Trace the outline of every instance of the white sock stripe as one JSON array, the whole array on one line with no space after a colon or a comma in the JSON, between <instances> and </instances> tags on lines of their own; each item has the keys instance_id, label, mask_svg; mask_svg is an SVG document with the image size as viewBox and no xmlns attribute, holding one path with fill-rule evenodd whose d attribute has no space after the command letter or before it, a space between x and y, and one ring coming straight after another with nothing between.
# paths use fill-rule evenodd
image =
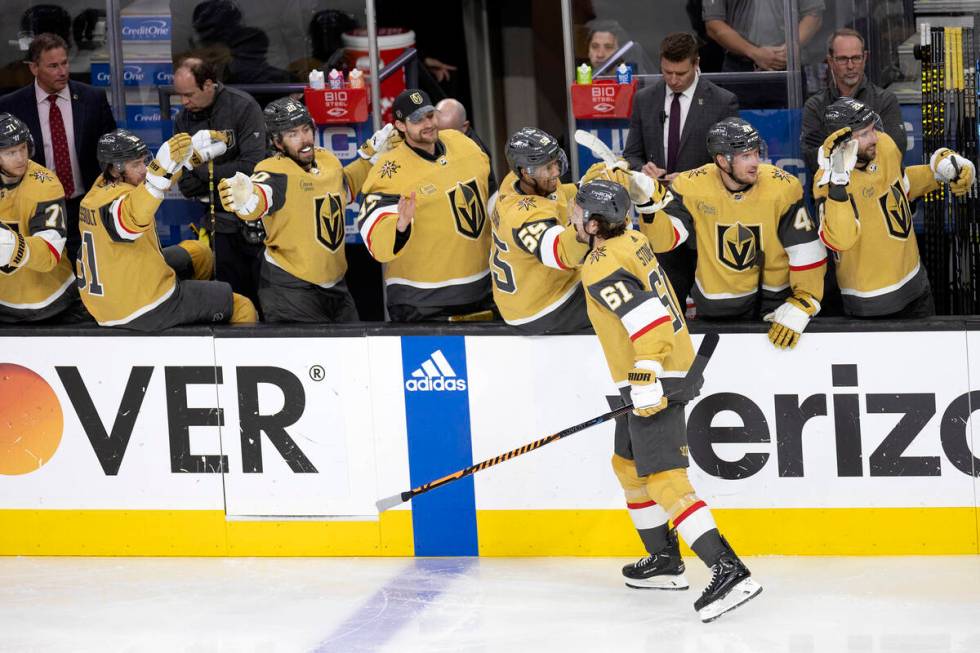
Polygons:
<instances>
[{"instance_id":1,"label":"white sock stripe","mask_svg":"<svg viewBox=\"0 0 980 653\"><path fill-rule=\"evenodd\" d=\"M668 523L669 516L663 508L657 504L639 509L628 508L629 514L637 530L645 530L659 527Z\"/></svg>"},{"instance_id":2,"label":"white sock stripe","mask_svg":"<svg viewBox=\"0 0 980 653\"><path fill-rule=\"evenodd\" d=\"M700 537L709 531L717 528L710 510L707 505L703 505L685 518L679 525L676 525L677 530L680 535L688 545L692 544Z\"/></svg>"}]
</instances>

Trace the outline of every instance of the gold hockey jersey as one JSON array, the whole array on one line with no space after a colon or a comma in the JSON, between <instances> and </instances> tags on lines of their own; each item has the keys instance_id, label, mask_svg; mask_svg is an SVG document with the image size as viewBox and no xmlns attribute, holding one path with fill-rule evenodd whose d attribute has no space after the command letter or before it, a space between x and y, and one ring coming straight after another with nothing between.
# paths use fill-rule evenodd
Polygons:
<instances>
[{"instance_id":1,"label":"gold hockey jersey","mask_svg":"<svg viewBox=\"0 0 980 653\"><path fill-rule=\"evenodd\" d=\"M266 231L265 256L267 261L299 279L326 288L332 287L344 278L347 268L345 252L345 212L348 204L358 192L371 167L369 163L359 157L345 168L329 150L317 147L313 166L308 172L286 155L277 154L258 163L251 178L260 190L260 201L256 211L244 220L262 219Z\"/></svg>"},{"instance_id":2,"label":"gold hockey jersey","mask_svg":"<svg viewBox=\"0 0 980 653\"><path fill-rule=\"evenodd\" d=\"M855 316L885 315L899 311L928 290L929 282L925 270L921 265L912 220L911 201L940 187L928 165L917 165L902 169L902 153L888 134L880 133L878 139L876 157L866 168L852 170L845 197L829 198L829 186L818 187L813 184L821 239L834 254L837 262L836 273L845 312Z\"/></svg>"},{"instance_id":3,"label":"gold hockey jersey","mask_svg":"<svg viewBox=\"0 0 980 653\"><path fill-rule=\"evenodd\" d=\"M581 269L582 283L585 289L588 314L601 345L614 382L621 387L627 383L627 375L638 360L650 360L660 364L658 378L670 379L684 377L694 358L693 347L683 314L670 283L658 262L647 238L634 230L628 230L622 235L611 239L589 252Z\"/></svg>"},{"instance_id":4,"label":"gold hockey jersey","mask_svg":"<svg viewBox=\"0 0 980 653\"><path fill-rule=\"evenodd\" d=\"M388 304L427 307L446 307L475 303L490 295L489 264L490 229L487 225L489 158L471 139L456 130L441 130L435 156L425 158L404 142L378 159L362 188L364 198L357 226L366 246L375 259L386 264L384 272ZM415 191L416 209L413 223L404 234L396 231L398 199Z\"/></svg>"},{"instance_id":5,"label":"gold hockey jersey","mask_svg":"<svg viewBox=\"0 0 980 653\"><path fill-rule=\"evenodd\" d=\"M79 291L84 305L100 325L109 326L125 324L157 307L173 294L176 285L176 273L164 260L156 231L155 213L161 201L147 190L145 183L135 186L120 181L110 183L100 176L81 202L79 222L81 245L76 263Z\"/></svg>"},{"instance_id":6,"label":"gold hockey jersey","mask_svg":"<svg viewBox=\"0 0 980 653\"><path fill-rule=\"evenodd\" d=\"M759 271L755 254L760 250L764 253L765 267L762 280L763 302L769 306L793 293L804 292L819 302L823 294L823 278L826 262L826 250L803 203L803 189L797 178L770 164L759 165L757 182L745 192L733 193L724 186L720 171L714 163L681 173L671 184L672 200L660 211L641 220L641 231L649 237L656 252L669 251L695 236L698 256L694 285L691 290L699 315L721 318L741 315L752 309L759 286Z\"/></svg>"},{"instance_id":7,"label":"gold hockey jersey","mask_svg":"<svg viewBox=\"0 0 980 653\"><path fill-rule=\"evenodd\" d=\"M64 254L66 238L66 215L63 187L53 172L30 160L24 176L18 183L8 186L0 184L0 229L8 229L20 235L10 264L0 267L0 313L15 319L20 315L30 314L32 319L43 319L49 313L53 315L63 308L57 300L64 296L74 282L70 261Z\"/></svg>"},{"instance_id":8,"label":"gold hockey jersey","mask_svg":"<svg viewBox=\"0 0 980 653\"><path fill-rule=\"evenodd\" d=\"M533 323L545 328L561 328L560 324L544 324L570 302L579 290L580 276L578 270L588 250L587 246L577 241L574 228L569 225L568 209L578 189L575 184L563 184L551 196L526 195L519 190L517 177L511 171L502 182L491 216L492 230L491 257L490 261L494 300L505 321L517 327Z\"/></svg>"}]
</instances>

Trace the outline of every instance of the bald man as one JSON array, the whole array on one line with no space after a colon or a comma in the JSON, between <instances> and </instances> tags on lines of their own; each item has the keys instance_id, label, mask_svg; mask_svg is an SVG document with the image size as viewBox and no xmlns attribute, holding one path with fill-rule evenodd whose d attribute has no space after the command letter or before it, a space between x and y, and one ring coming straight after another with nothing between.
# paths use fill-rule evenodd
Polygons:
<instances>
[{"instance_id":1,"label":"bald man","mask_svg":"<svg viewBox=\"0 0 980 653\"><path fill-rule=\"evenodd\" d=\"M453 129L461 132L475 142L487 155L491 160L489 184L489 191L492 195L497 190L497 184L495 178L491 153L473 129L466 112L464 105L454 98L446 98L437 103L436 121L439 129Z\"/></svg>"}]
</instances>

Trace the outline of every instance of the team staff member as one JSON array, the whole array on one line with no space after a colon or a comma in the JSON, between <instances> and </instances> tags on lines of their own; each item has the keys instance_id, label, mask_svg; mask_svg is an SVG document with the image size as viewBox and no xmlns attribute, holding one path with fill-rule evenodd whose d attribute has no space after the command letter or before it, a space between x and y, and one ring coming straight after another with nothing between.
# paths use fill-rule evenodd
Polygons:
<instances>
[{"instance_id":1,"label":"team staff member","mask_svg":"<svg viewBox=\"0 0 980 653\"><path fill-rule=\"evenodd\" d=\"M0 116L0 241L0 322L34 322L51 319L62 322L78 321L84 316L69 259L65 254L66 232L66 214L64 190L54 173L31 160L35 142L22 120L4 112Z\"/></svg>"},{"instance_id":2,"label":"team staff member","mask_svg":"<svg viewBox=\"0 0 980 653\"><path fill-rule=\"evenodd\" d=\"M358 192L371 167L370 157L358 157L345 168L328 150L314 146L314 124L305 106L292 98L283 98L270 103L264 110L265 126L277 154L260 162L251 178L241 172L219 182L219 194L223 207L244 221L265 223L266 236L259 294L265 320L271 322L349 322L358 320L357 311L344 279L347 268L345 253L345 209ZM394 128L386 126L361 147L361 153L375 154L374 142L384 149Z\"/></svg>"},{"instance_id":3,"label":"team staff member","mask_svg":"<svg viewBox=\"0 0 980 653\"><path fill-rule=\"evenodd\" d=\"M386 264L384 270L388 312L391 320L402 322L446 319L455 316L488 315L492 304L489 264L490 230L487 226L489 159L473 141L456 130L438 130L435 109L424 91L410 88L399 95L393 103L394 125L403 136L404 142L378 158L363 187L364 199L357 226L370 253L378 261Z\"/></svg>"},{"instance_id":4,"label":"team staff member","mask_svg":"<svg viewBox=\"0 0 980 653\"><path fill-rule=\"evenodd\" d=\"M968 192L975 178L974 164L946 147L933 152L929 164L902 168L902 152L882 129L879 117L869 106L851 98L841 98L828 107L822 119L829 131L818 153L820 172L813 185L820 220L819 236L837 258L837 278L846 315L857 317L918 318L936 314L926 270L921 266L910 206L910 202L938 188L941 182L948 183L953 193L960 196Z\"/></svg>"},{"instance_id":5,"label":"team staff member","mask_svg":"<svg viewBox=\"0 0 980 653\"><path fill-rule=\"evenodd\" d=\"M757 301L765 320L773 323L768 336L776 347L793 348L811 318L819 311L827 253L803 202L803 189L797 178L774 166L760 162L765 158L764 144L757 130L740 118L727 118L714 125L707 134L707 148L714 162L681 174L672 184L659 212L641 221L641 229L653 243L655 251L669 250L694 237L699 254L692 294L700 318L736 320L757 319ZM658 182L652 181L658 188L652 195L663 195Z\"/></svg>"},{"instance_id":6,"label":"team staff member","mask_svg":"<svg viewBox=\"0 0 980 653\"><path fill-rule=\"evenodd\" d=\"M712 571L712 580L694 605L703 621L710 621L756 596L762 589L720 533L705 502L698 498L685 470L689 466L684 404L697 395L702 380L698 379L686 395L679 388L694 359L693 345L675 294L646 237L626 227L631 199L623 186L603 179L584 184L575 198L572 220L580 241L591 247L581 271L590 319L601 344L613 381L619 386L623 398L635 406L624 427L617 427L612 465L626 495L628 509L649 556L623 568L627 587L660 589L687 589L677 532ZM681 393L668 401L664 391ZM668 520L672 520L676 530L668 530Z\"/></svg>"},{"instance_id":7,"label":"team staff member","mask_svg":"<svg viewBox=\"0 0 980 653\"><path fill-rule=\"evenodd\" d=\"M116 130L102 137L98 146L98 157L104 171L81 203L80 224L82 244L77 265L78 286L85 306L100 325L122 327L142 331L156 331L181 324L230 322L235 323L255 323L257 316L253 304L246 297L233 293L228 283L208 280L213 272L213 259L209 248L200 241L189 241L161 250L156 230L154 213L185 164L195 165L225 151L218 132L201 131L192 138L186 134L177 134L161 146L154 160L147 166L148 149L142 140L127 130Z\"/></svg>"}]
</instances>

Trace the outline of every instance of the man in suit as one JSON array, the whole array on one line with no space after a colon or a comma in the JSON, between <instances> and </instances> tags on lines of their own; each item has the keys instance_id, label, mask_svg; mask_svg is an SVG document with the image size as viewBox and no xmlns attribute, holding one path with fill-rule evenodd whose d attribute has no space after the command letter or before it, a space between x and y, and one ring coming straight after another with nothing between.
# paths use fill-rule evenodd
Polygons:
<instances>
[{"instance_id":1,"label":"man in suit","mask_svg":"<svg viewBox=\"0 0 980 653\"><path fill-rule=\"evenodd\" d=\"M32 159L56 173L65 190L67 214L67 235L66 252L73 261L79 247L78 215L81 200L101 172L96 157L97 142L103 134L113 131L116 126L104 92L86 84L69 80L68 44L61 36L43 32L35 37L28 50L28 65L35 79L34 83L0 98L0 112L8 112L27 124L36 145Z\"/></svg>"},{"instance_id":2,"label":"man in suit","mask_svg":"<svg viewBox=\"0 0 980 653\"><path fill-rule=\"evenodd\" d=\"M670 183L679 172L699 167L711 161L704 136L712 125L727 117L738 117L738 101L735 95L700 77L697 39L690 33L671 33L661 42L660 65L663 79L635 96L624 156L632 169L641 171L653 178ZM687 247L682 247L658 257L681 301L685 303L693 283L697 252Z\"/></svg>"}]
</instances>

